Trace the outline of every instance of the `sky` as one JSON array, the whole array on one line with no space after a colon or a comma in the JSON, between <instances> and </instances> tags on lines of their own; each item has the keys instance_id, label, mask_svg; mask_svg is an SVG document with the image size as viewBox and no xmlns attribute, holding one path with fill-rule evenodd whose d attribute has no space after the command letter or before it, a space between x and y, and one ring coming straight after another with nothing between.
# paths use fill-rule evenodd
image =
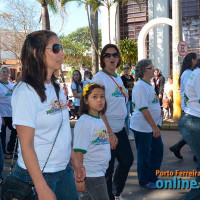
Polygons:
<instances>
[{"instance_id":1,"label":"sky","mask_svg":"<svg viewBox=\"0 0 200 200\"><path fill-rule=\"evenodd\" d=\"M53 15L51 12L50 14L51 30L55 32L59 35L63 34L66 35L82 27L88 26L88 23L87 14L84 6L77 6L79 5L75 2L71 2L66 5L66 11L67 13L65 18L65 22L62 30L59 32L61 25L61 17L60 19L59 15ZM6 11L5 9L5 5L7 0L0 0L0 8L1 12L2 10ZM35 0L24 0L25 2L34 3L37 1ZM37 6L40 7L40 5L39 3L35 3L39 5ZM100 16L99 17L100 19Z\"/></svg>"}]
</instances>

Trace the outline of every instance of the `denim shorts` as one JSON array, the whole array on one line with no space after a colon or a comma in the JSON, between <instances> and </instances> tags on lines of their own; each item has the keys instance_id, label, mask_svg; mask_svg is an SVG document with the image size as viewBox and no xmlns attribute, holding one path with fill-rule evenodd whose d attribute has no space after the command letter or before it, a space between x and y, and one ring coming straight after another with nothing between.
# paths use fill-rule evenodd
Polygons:
<instances>
[{"instance_id":1,"label":"denim shorts","mask_svg":"<svg viewBox=\"0 0 200 200\"><path fill-rule=\"evenodd\" d=\"M59 171L60 172L48 173L43 173L44 178L46 181L48 185L55 194L57 199L58 200L79 200L78 194L76 188L74 178L73 171L70 164L68 164L65 170ZM13 176L23 181L30 183L32 183L32 180L27 170L24 169L20 167L19 166L17 163L16 165L13 172ZM35 199L38 200L37 194Z\"/></svg>"}]
</instances>

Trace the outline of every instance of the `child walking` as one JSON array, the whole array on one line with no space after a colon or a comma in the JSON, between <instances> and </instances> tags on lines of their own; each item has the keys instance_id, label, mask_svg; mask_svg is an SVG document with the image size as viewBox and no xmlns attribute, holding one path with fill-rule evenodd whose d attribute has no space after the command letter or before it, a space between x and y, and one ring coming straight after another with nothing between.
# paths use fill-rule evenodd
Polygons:
<instances>
[{"instance_id":1,"label":"child walking","mask_svg":"<svg viewBox=\"0 0 200 200\"><path fill-rule=\"evenodd\" d=\"M96 83L92 83L85 86L83 90L83 94L81 98L80 107L79 109L80 117L75 126L74 131L74 139L73 148L79 160L84 166L86 170L86 177L84 182L76 182L77 190L82 192L80 196L80 200L109 200L109 199L105 177L105 173L109 163L111 157L109 137L106 126L100 116L100 113L104 114L106 110L105 91L105 87Z\"/></svg>"}]
</instances>

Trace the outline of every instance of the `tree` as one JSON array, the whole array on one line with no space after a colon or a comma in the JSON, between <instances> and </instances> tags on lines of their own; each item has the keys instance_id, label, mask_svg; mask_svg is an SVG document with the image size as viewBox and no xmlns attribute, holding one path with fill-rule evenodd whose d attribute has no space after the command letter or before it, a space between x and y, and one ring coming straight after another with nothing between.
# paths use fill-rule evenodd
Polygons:
<instances>
[{"instance_id":1,"label":"tree","mask_svg":"<svg viewBox=\"0 0 200 200\"><path fill-rule=\"evenodd\" d=\"M136 63L138 59L137 47L137 43L133 40L131 39L127 39L127 38L123 40L120 40L120 51L122 59L122 64L129 64L131 66L132 64L136 64Z\"/></svg>"},{"instance_id":2,"label":"tree","mask_svg":"<svg viewBox=\"0 0 200 200\"><path fill-rule=\"evenodd\" d=\"M21 48L27 34L38 29L39 24L36 16L35 13L37 13L37 8L35 4L26 4L24 0L7 0L6 8L6 12L2 11L0 11L0 22L1 26L0 35L0 48L4 51L11 52L15 55L16 59L19 59L20 55Z\"/></svg>"},{"instance_id":3,"label":"tree","mask_svg":"<svg viewBox=\"0 0 200 200\"><path fill-rule=\"evenodd\" d=\"M61 36L60 39L65 51L65 64L67 64L74 67L79 66L83 63L87 66L87 68L91 69L92 65L91 52L91 43L89 27L83 27L85 28L80 28L75 31L67 36ZM101 37L100 38L99 36L98 44L101 48ZM100 36L101 36L101 32L99 29L99 32Z\"/></svg>"},{"instance_id":4,"label":"tree","mask_svg":"<svg viewBox=\"0 0 200 200\"><path fill-rule=\"evenodd\" d=\"M37 0L41 5L42 9L41 11L42 27L43 30L50 30L50 21L48 7L49 5L49 7L54 14L57 13L58 13L59 9L61 11L61 15L63 18L64 19L65 10L64 7L67 2L66 0Z\"/></svg>"}]
</instances>

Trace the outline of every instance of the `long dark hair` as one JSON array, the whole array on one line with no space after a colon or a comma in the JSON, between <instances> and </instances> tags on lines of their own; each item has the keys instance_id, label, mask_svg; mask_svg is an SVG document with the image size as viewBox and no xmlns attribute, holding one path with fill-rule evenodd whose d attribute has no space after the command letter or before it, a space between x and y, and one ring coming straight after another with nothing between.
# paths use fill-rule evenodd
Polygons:
<instances>
[{"instance_id":1,"label":"long dark hair","mask_svg":"<svg viewBox=\"0 0 200 200\"><path fill-rule=\"evenodd\" d=\"M41 31L36 31L29 34L26 38L23 45L21 52L22 74L22 81L32 86L40 97L41 101L43 102L46 100L45 87L44 83L46 79L47 75L47 72L45 63L44 59L46 46L48 45L49 39L53 36L57 36L54 32L45 30L39 30ZM53 73L51 77L51 82L53 85L56 91L57 96L59 96L60 87L59 86L56 82L57 79Z\"/></svg>"},{"instance_id":2,"label":"long dark hair","mask_svg":"<svg viewBox=\"0 0 200 200\"><path fill-rule=\"evenodd\" d=\"M180 73L179 82L179 86L180 84L181 76L185 70L190 69L192 70L192 66L193 68L192 63L192 59L196 59L197 58L197 54L193 52L188 54L184 57L184 58L181 69Z\"/></svg>"},{"instance_id":3,"label":"long dark hair","mask_svg":"<svg viewBox=\"0 0 200 200\"><path fill-rule=\"evenodd\" d=\"M73 73L72 81L75 83L77 91L78 93L79 87L80 84L81 88L83 88L83 85L81 81L82 80L82 76L79 70L74 70ZM77 72L79 75L79 79L77 82L74 78L74 72Z\"/></svg>"},{"instance_id":4,"label":"long dark hair","mask_svg":"<svg viewBox=\"0 0 200 200\"><path fill-rule=\"evenodd\" d=\"M80 102L79 113L80 116L84 114L89 114L89 108L88 103L87 105L85 101L88 100L89 95L91 94L93 89L98 88L102 89L105 93L105 87L102 85L96 83L92 83L87 85L89 85L89 88L84 95L83 97L83 94L82 94ZM107 107L107 103L105 102L104 108L102 109L101 114L104 114L106 111Z\"/></svg>"},{"instance_id":5,"label":"long dark hair","mask_svg":"<svg viewBox=\"0 0 200 200\"><path fill-rule=\"evenodd\" d=\"M104 56L104 54L108 48L114 48L120 56L119 61L117 65L118 68L121 64L121 56L119 50L117 46L113 44L108 44L104 46L101 52L100 61L101 68L105 68L105 64L103 54Z\"/></svg>"}]
</instances>

